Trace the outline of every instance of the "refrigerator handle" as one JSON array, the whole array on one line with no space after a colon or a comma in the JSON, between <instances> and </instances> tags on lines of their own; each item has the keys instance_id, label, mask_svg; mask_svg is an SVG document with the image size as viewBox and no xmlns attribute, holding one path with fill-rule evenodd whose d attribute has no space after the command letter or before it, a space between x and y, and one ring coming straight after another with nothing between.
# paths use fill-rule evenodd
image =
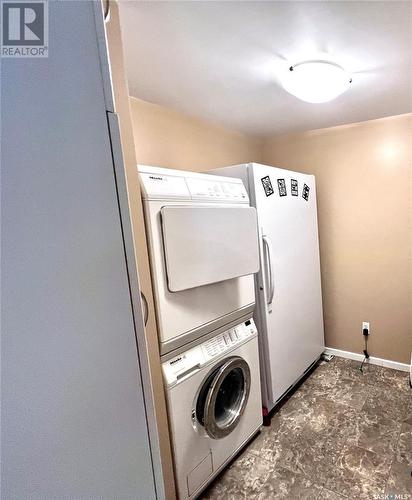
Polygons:
<instances>
[{"instance_id":1,"label":"refrigerator handle","mask_svg":"<svg viewBox=\"0 0 412 500\"><path fill-rule=\"evenodd\" d=\"M273 253L273 249L270 240L266 235L262 235L262 238L265 250L264 253L266 257L267 265L267 270L269 277L269 289L267 305L271 305L274 297L274 271L272 259Z\"/></svg>"}]
</instances>

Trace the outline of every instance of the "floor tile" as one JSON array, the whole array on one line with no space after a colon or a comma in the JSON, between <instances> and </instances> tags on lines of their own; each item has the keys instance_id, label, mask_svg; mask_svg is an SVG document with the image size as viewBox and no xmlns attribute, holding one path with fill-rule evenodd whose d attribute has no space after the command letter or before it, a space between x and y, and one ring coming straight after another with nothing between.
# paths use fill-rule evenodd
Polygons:
<instances>
[{"instance_id":1,"label":"floor tile","mask_svg":"<svg viewBox=\"0 0 412 500\"><path fill-rule=\"evenodd\" d=\"M322 491L321 487L315 484L305 476L293 473L290 470L279 467L271 472L268 482L264 484L260 493L256 498L260 500L279 499L286 499L313 500L319 497Z\"/></svg>"},{"instance_id":2,"label":"floor tile","mask_svg":"<svg viewBox=\"0 0 412 500\"><path fill-rule=\"evenodd\" d=\"M298 437L300 433L296 433L292 430L287 431L287 426L286 428L282 426L278 431L267 433L261 443L260 449L253 449L252 452L263 458L273 466L276 466L280 464L289 464L292 471L296 471L295 463L298 462L301 451L300 443Z\"/></svg>"},{"instance_id":3,"label":"floor tile","mask_svg":"<svg viewBox=\"0 0 412 500\"><path fill-rule=\"evenodd\" d=\"M404 423L401 428L398 443L395 459L399 462L410 466L412 476L412 425Z\"/></svg>"},{"instance_id":4,"label":"floor tile","mask_svg":"<svg viewBox=\"0 0 412 500\"><path fill-rule=\"evenodd\" d=\"M378 368L376 365L372 365L368 363L363 364L359 361L354 360L335 357L331 362L334 366L334 370L338 372L339 375L343 375L347 378L352 378L358 380L362 380L367 383L371 383L372 378L374 373ZM362 365L362 372L360 369Z\"/></svg>"},{"instance_id":5,"label":"floor tile","mask_svg":"<svg viewBox=\"0 0 412 500\"><path fill-rule=\"evenodd\" d=\"M409 394L410 390L409 379L409 372L395 370L384 367L378 367L375 377L375 382L380 388L391 390L396 389L404 392Z\"/></svg>"},{"instance_id":6,"label":"floor tile","mask_svg":"<svg viewBox=\"0 0 412 500\"><path fill-rule=\"evenodd\" d=\"M402 495L409 494L412 499L412 425L405 423L403 423L401 428L396 450L395 459L391 467L390 473L385 492L388 496L391 495L395 498L402 498Z\"/></svg>"},{"instance_id":7,"label":"floor tile","mask_svg":"<svg viewBox=\"0 0 412 500\"><path fill-rule=\"evenodd\" d=\"M333 491L323 488L317 500L344 500L348 497L345 497Z\"/></svg>"},{"instance_id":8,"label":"floor tile","mask_svg":"<svg viewBox=\"0 0 412 500\"><path fill-rule=\"evenodd\" d=\"M360 385L356 380L342 376L338 380L334 387L328 392L328 398L337 403L345 404L360 411L365 403L370 392L370 388L365 385Z\"/></svg>"},{"instance_id":9,"label":"floor tile","mask_svg":"<svg viewBox=\"0 0 412 500\"><path fill-rule=\"evenodd\" d=\"M246 448L248 452L252 453L259 454L267 435L268 435L267 427L262 427L262 431L255 436L249 443Z\"/></svg>"},{"instance_id":10,"label":"floor tile","mask_svg":"<svg viewBox=\"0 0 412 500\"><path fill-rule=\"evenodd\" d=\"M286 426L290 431L296 433L304 427L313 413L312 402L305 394L301 397L295 395L289 399L285 405L283 405L277 413L279 419L282 425Z\"/></svg>"},{"instance_id":11,"label":"floor tile","mask_svg":"<svg viewBox=\"0 0 412 500\"><path fill-rule=\"evenodd\" d=\"M354 420L353 430L349 436L348 443L360 447L378 454L385 454L393 456L397 445L400 431L402 423L380 415L372 415L365 411L361 411Z\"/></svg>"},{"instance_id":12,"label":"floor tile","mask_svg":"<svg viewBox=\"0 0 412 500\"><path fill-rule=\"evenodd\" d=\"M405 498L406 499L412 498L412 484L411 465L405 465L407 464L395 461L392 465L390 472L389 478L387 482L385 493L389 499L401 498L401 499Z\"/></svg>"},{"instance_id":13,"label":"floor tile","mask_svg":"<svg viewBox=\"0 0 412 500\"><path fill-rule=\"evenodd\" d=\"M346 434L347 429L352 426L357 413L354 408L346 404L339 403L327 398L319 397L311 398L311 412L308 417L307 424L314 432L321 433L333 429L335 433L342 434Z\"/></svg>"},{"instance_id":14,"label":"floor tile","mask_svg":"<svg viewBox=\"0 0 412 500\"><path fill-rule=\"evenodd\" d=\"M306 426L302 431L298 439L298 453L291 457L294 461L289 460L289 462L283 460L283 456L279 460L278 464L296 472L305 474L309 478L315 478L317 484L322 485L326 482L327 478L330 474L331 469L339 456L341 449L344 445L346 440L345 436L336 432L336 428L325 429L322 433L314 432L310 426Z\"/></svg>"},{"instance_id":15,"label":"floor tile","mask_svg":"<svg viewBox=\"0 0 412 500\"><path fill-rule=\"evenodd\" d=\"M392 457L386 455L382 456L356 446L346 445L343 449L336 463L326 481L324 485L325 487L350 498L362 498L370 500L375 495L383 495L387 479L389 475Z\"/></svg>"},{"instance_id":16,"label":"floor tile","mask_svg":"<svg viewBox=\"0 0 412 500\"><path fill-rule=\"evenodd\" d=\"M300 392L309 394L316 397L318 396L330 399L335 402L348 405L358 409L362 407L370 390L370 386L376 383L376 378L375 374L377 367L373 365L369 365L364 368L363 372L359 371L360 362L335 357L331 361L320 366L314 372L302 385Z\"/></svg>"},{"instance_id":17,"label":"floor tile","mask_svg":"<svg viewBox=\"0 0 412 500\"><path fill-rule=\"evenodd\" d=\"M335 384L340 373L340 368L336 364L330 363L325 363L320 365L313 371L311 373L305 381L304 385L317 384L325 387L332 386Z\"/></svg>"},{"instance_id":18,"label":"floor tile","mask_svg":"<svg viewBox=\"0 0 412 500\"><path fill-rule=\"evenodd\" d=\"M204 494L203 498L208 499L257 499L262 490L263 486L271 480L271 474L273 467L264 459L254 454L246 453L231 465L211 486Z\"/></svg>"},{"instance_id":19,"label":"floor tile","mask_svg":"<svg viewBox=\"0 0 412 500\"><path fill-rule=\"evenodd\" d=\"M373 387L362 409L373 417L377 415L382 418L387 418L403 422L408 417L410 405L411 390L410 393L395 388L389 389L384 389L381 387Z\"/></svg>"},{"instance_id":20,"label":"floor tile","mask_svg":"<svg viewBox=\"0 0 412 500\"><path fill-rule=\"evenodd\" d=\"M404 420L404 422L410 424L408 425L412 425L412 399L409 404L408 411L406 412L406 416ZM411 391L412 393L412 388Z\"/></svg>"}]
</instances>

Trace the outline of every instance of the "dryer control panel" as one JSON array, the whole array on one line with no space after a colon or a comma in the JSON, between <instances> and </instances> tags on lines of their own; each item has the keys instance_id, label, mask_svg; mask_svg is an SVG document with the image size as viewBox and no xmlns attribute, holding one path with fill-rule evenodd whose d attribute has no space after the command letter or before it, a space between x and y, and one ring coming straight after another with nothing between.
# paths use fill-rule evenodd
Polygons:
<instances>
[{"instance_id":1,"label":"dryer control panel","mask_svg":"<svg viewBox=\"0 0 412 500\"><path fill-rule=\"evenodd\" d=\"M196 372L209 362L227 354L232 350L257 335L257 329L252 318L194 347L167 361L162 364L165 386L171 387L184 380L192 374Z\"/></svg>"},{"instance_id":2,"label":"dryer control panel","mask_svg":"<svg viewBox=\"0 0 412 500\"><path fill-rule=\"evenodd\" d=\"M211 203L249 204L249 197L241 179L220 176L186 171L181 171L140 165L138 168L143 198L149 200L175 200L200 201Z\"/></svg>"},{"instance_id":3,"label":"dryer control panel","mask_svg":"<svg viewBox=\"0 0 412 500\"><path fill-rule=\"evenodd\" d=\"M211 181L204 179L190 178L186 178L186 182L193 200L211 199L212 200L226 200L236 202L243 200L248 200L248 196L243 183L226 182L221 180L217 181L215 180Z\"/></svg>"}]
</instances>

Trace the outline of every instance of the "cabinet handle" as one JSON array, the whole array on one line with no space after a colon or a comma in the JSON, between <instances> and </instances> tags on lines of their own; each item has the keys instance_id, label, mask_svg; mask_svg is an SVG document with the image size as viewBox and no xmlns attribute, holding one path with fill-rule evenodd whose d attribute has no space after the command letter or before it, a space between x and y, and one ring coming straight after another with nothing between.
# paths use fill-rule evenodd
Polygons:
<instances>
[{"instance_id":1,"label":"cabinet handle","mask_svg":"<svg viewBox=\"0 0 412 500\"><path fill-rule=\"evenodd\" d=\"M149 312L147 299L146 298L143 292L141 290L141 295L143 308L143 312L144 326L146 326L148 321Z\"/></svg>"}]
</instances>

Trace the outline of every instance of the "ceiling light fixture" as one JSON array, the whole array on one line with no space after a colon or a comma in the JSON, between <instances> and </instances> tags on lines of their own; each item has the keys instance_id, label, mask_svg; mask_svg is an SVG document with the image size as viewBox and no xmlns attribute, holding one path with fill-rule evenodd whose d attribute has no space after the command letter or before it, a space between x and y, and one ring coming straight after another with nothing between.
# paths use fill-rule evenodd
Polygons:
<instances>
[{"instance_id":1,"label":"ceiling light fixture","mask_svg":"<svg viewBox=\"0 0 412 500\"><path fill-rule=\"evenodd\" d=\"M290 67L282 80L283 87L291 94L304 101L312 103L321 103L333 100L347 90L352 80L351 76L338 64L324 60L311 60L298 63Z\"/></svg>"}]
</instances>

